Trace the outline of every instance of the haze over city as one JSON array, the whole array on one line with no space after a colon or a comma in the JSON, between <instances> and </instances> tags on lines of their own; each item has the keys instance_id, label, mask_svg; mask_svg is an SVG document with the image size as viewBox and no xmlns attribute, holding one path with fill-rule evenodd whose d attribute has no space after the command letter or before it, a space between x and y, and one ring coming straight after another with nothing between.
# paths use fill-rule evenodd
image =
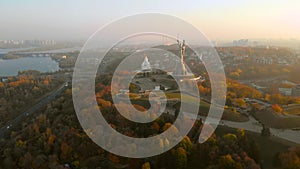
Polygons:
<instances>
[{"instance_id":1,"label":"haze over city","mask_svg":"<svg viewBox=\"0 0 300 169\"><path fill-rule=\"evenodd\" d=\"M183 19L191 23L204 33L210 40L217 41L240 39L300 39L300 33L299 29L300 25L300 2L296 0L285 1L279 0L268 0L264 1L254 0L240 1L236 0L222 1L194 1L190 0L184 1L161 1L157 0L153 1L137 1L133 0L125 1L98 1L94 0L88 1L69 1L47 0L43 1L33 0L24 1L14 0L2 0L0 8L1 12L0 21L1 25L0 30L0 35L1 39L43 39L66 40L85 40L99 28L112 21L132 14L153 12L156 13L167 13Z\"/></svg>"}]
</instances>

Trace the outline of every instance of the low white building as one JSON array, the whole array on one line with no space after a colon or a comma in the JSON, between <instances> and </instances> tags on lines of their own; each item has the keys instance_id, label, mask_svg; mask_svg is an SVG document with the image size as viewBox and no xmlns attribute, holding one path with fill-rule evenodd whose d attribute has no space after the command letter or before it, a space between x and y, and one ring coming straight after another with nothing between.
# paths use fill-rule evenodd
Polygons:
<instances>
[{"instance_id":1,"label":"low white building","mask_svg":"<svg viewBox=\"0 0 300 169\"><path fill-rule=\"evenodd\" d=\"M278 88L279 91L282 95L287 96L291 96L292 94L292 89L290 88Z\"/></svg>"},{"instance_id":2,"label":"low white building","mask_svg":"<svg viewBox=\"0 0 300 169\"><path fill-rule=\"evenodd\" d=\"M3 82L5 82L9 79L6 77L0 77L0 81Z\"/></svg>"}]
</instances>

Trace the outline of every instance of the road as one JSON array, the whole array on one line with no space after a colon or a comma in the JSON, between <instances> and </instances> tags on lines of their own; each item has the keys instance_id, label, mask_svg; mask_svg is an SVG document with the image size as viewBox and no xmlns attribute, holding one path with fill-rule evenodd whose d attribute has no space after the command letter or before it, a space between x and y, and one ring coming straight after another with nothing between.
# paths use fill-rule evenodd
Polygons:
<instances>
[{"instance_id":1,"label":"road","mask_svg":"<svg viewBox=\"0 0 300 169\"><path fill-rule=\"evenodd\" d=\"M249 121L245 122L236 122L225 120L220 120L219 124L217 121L219 120L216 120L216 122L212 122L210 123L218 123L215 125L227 126L229 127L238 129L241 128L245 130L253 132L258 133L260 134L263 128L261 124L255 119L251 116L249 116ZM300 144L300 131L298 130L284 129L280 129L270 128L271 134L272 135L276 137L284 139L295 143ZM193 119L195 118L194 114L184 112L184 114ZM205 116L200 116L198 115L197 119L199 120L201 118L204 122L206 118Z\"/></svg>"},{"instance_id":2,"label":"road","mask_svg":"<svg viewBox=\"0 0 300 169\"><path fill-rule=\"evenodd\" d=\"M216 120L216 122L211 122L216 125L227 126L233 128L237 128L235 129L241 128L245 130L257 133L261 133L261 132L263 128L261 124L255 119L251 116L249 116L249 121L245 122L236 122L225 120ZM300 130L296 130L286 129L285 130L281 129L270 128L271 135L299 144L300 144ZM256 99L249 99L249 101L254 101L264 105L264 107L270 107L271 105L269 104ZM195 115L187 112L184 112L185 115L192 119L196 119ZM200 117L203 121L207 118L204 116L199 116L198 114L197 118L199 121ZM200 98L210 103L210 98L203 99L203 98L204 97ZM196 96L192 94L191 94L189 95Z\"/></svg>"},{"instance_id":3,"label":"road","mask_svg":"<svg viewBox=\"0 0 300 169\"><path fill-rule=\"evenodd\" d=\"M43 106L47 104L51 101L55 99L55 97L61 93L65 87L68 82L65 82L57 89L50 94L49 94L40 100L40 101L30 108L22 113L13 120L9 122L5 126L0 129L0 139L4 136L6 132L10 131L11 128L16 125L20 123L25 117L30 115L34 113L38 110Z\"/></svg>"}]
</instances>

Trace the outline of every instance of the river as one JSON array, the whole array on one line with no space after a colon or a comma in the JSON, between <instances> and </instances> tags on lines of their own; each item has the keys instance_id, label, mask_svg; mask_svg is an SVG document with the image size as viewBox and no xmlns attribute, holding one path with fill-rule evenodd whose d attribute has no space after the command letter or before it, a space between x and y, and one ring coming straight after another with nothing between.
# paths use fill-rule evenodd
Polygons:
<instances>
[{"instance_id":1,"label":"river","mask_svg":"<svg viewBox=\"0 0 300 169\"><path fill-rule=\"evenodd\" d=\"M7 60L0 59L0 76L16 76L18 73L18 71L32 70L36 70L42 72L53 72L59 70L59 66L57 62L51 59L51 57L25 57L23 58L22 58Z\"/></svg>"}]
</instances>

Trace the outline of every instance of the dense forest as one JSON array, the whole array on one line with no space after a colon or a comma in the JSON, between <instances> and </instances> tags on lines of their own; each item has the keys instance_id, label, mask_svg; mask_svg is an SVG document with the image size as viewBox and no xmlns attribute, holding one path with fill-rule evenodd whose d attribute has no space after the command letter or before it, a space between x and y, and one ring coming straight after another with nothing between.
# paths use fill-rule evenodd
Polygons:
<instances>
[{"instance_id":1,"label":"dense forest","mask_svg":"<svg viewBox=\"0 0 300 169\"><path fill-rule=\"evenodd\" d=\"M213 134L206 142L201 144L197 142L198 132L203 127L202 120L197 120L189 134L177 145L170 150L160 155L148 158L142 158L138 159L121 157L104 150L93 142L83 130L79 123L73 106L72 97L72 87L70 86L65 88L64 92L55 99L35 113L27 117L18 125L12 127L0 141L0 169L18 168L23 169L91 169L104 168L108 169L119 168L142 169L158 168L173 169L196 169L200 168L211 169L244 169L257 169L261 168L263 160L261 156L263 149L253 137L249 137L248 133L241 129ZM116 131L131 137L147 137L159 134L163 132L171 126L174 121L175 117L168 114L161 115L158 119L145 125L138 125L122 117L115 108L115 104L121 103L113 103L111 95L111 89L108 85L109 81L109 77L103 77L101 82L97 83L95 92L98 106L105 118ZM14 79L9 79L5 83L1 83L0 90L7 94L8 88L13 88L16 93L11 93L20 97L28 96L33 97L37 97L46 93L41 93L41 89L49 87L48 91L56 87L59 82L52 79L51 76L31 76L26 73ZM241 106L245 104L241 99L245 97L254 98L260 98L264 96L261 93L254 89L241 84L234 80L228 79L227 104L231 106ZM274 159L273 168L295 169L299 168L299 149L295 148L279 153ZM210 86L209 81L202 83L198 83L198 87L202 95L209 97L210 93ZM161 149L168 145L168 140L160 140L158 144ZM135 107L140 110L145 110L148 108L143 105L136 102ZM268 96L270 102L275 101L276 96ZM109 144L114 138L106 138ZM273 109L280 109L274 104ZM123 109L126 110L126 104L123 104ZM23 96L17 94L23 92Z\"/></svg>"},{"instance_id":2,"label":"dense forest","mask_svg":"<svg viewBox=\"0 0 300 169\"><path fill-rule=\"evenodd\" d=\"M260 164L259 149L253 140L247 137L242 129L235 132L222 135L213 135L205 144L194 143L193 138L191 133L186 137L175 147L161 155L143 159L133 159L120 157L105 151L92 142L84 132L80 126L73 108L70 87L59 97L35 114L23 121L23 123L13 129L5 138L1 139L1 166L3 169L12 168L22 168L27 169L36 168L43 169L49 168L53 169L66 168L115 168L184 168L260 168ZM168 127L170 118L166 116L160 121L149 126L149 132L159 133L164 131ZM99 107L105 114L114 114L110 101L99 100ZM118 118L113 118L116 120L111 120L111 125L121 128ZM194 132L202 126L201 122L197 122L191 132ZM132 127L132 132L127 131L127 134L140 133L146 133L143 131L135 131L136 127ZM110 98L106 96L107 92L97 93L97 96L103 95L103 98ZM108 88L103 85L98 85L104 88ZM161 144L163 147L166 143Z\"/></svg>"},{"instance_id":3,"label":"dense forest","mask_svg":"<svg viewBox=\"0 0 300 169\"><path fill-rule=\"evenodd\" d=\"M57 87L62 84L62 80L57 78L53 78L52 75L42 74L37 71L27 71L25 72L19 72L19 75L15 77L8 77L4 82L0 82L0 127L1 127L10 120L11 120L21 113L21 112L29 108L28 106L32 105L39 99L49 92L53 91Z\"/></svg>"}]
</instances>

